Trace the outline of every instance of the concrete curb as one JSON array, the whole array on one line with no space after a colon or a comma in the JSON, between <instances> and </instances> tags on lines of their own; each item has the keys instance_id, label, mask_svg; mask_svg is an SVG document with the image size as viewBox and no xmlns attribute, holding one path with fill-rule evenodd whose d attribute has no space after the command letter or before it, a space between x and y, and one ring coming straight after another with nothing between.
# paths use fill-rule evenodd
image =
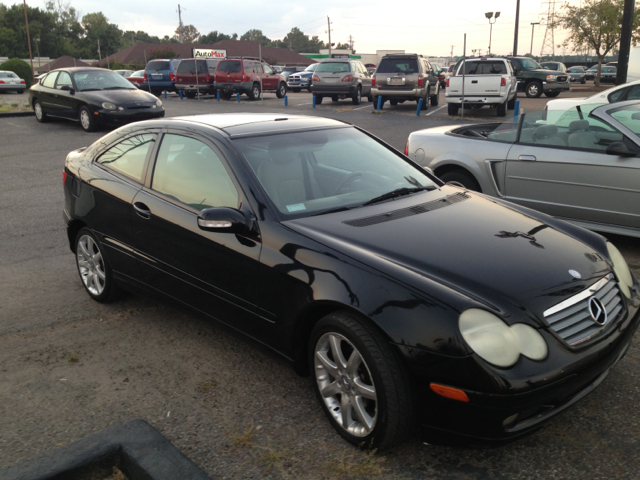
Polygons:
<instances>
[{"instance_id":1,"label":"concrete curb","mask_svg":"<svg viewBox=\"0 0 640 480\"><path fill-rule=\"evenodd\" d=\"M37 480L78 479L85 478L98 472L103 473L105 478L113 473L112 469L115 465L131 480L212 480L207 475L154 428L142 420L134 420L124 424L116 426L89 436L65 446L0 471L0 478L4 480Z\"/></svg>"},{"instance_id":2,"label":"concrete curb","mask_svg":"<svg viewBox=\"0 0 640 480\"><path fill-rule=\"evenodd\" d=\"M0 119L3 118L16 117L31 116L35 115L33 111L30 111L26 112L16 112L4 113L0 113Z\"/></svg>"}]
</instances>

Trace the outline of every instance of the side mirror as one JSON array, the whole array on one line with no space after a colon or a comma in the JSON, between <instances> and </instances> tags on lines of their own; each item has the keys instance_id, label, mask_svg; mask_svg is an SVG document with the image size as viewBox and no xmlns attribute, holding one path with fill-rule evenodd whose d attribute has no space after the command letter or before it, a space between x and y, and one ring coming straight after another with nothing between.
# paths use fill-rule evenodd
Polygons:
<instances>
[{"instance_id":1,"label":"side mirror","mask_svg":"<svg viewBox=\"0 0 640 480\"><path fill-rule=\"evenodd\" d=\"M613 142L607 146L606 150L606 154L619 156L626 157L632 157L636 156L636 153L628 149L628 147L622 142Z\"/></svg>"},{"instance_id":2,"label":"side mirror","mask_svg":"<svg viewBox=\"0 0 640 480\"><path fill-rule=\"evenodd\" d=\"M247 227L247 220L243 213L236 209L228 207L213 207L202 210L197 220L200 229L207 231L222 233L244 233Z\"/></svg>"},{"instance_id":3,"label":"side mirror","mask_svg":"<svg viewBox=\"0 0 640 480\"><path fill-rule=\"evenodd\" d=\"M68 85L65 85L61 87L62 92L63 91L67 91L72 95L74 95L75 91L72 87Z\"/></svg>"}]
</instances>

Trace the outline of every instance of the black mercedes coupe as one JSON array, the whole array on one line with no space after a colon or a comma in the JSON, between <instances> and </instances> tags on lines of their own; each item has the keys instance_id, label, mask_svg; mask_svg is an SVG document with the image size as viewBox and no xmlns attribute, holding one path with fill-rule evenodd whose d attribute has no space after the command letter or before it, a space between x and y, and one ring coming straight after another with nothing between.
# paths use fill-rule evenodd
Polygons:
<instances>
[{"instance_id":1,"label":"black mercedes coupe","mask_svg":"<svg viewBox=\"0 0 640 480\"><path fill-rule=\"evenodd\" d=\"M120 126L130 122L163 117L165 113L161 100L147 92L140 90L130 82L113 71L100 68L75 67L61 70L53 70L29 89L29 100L37 120L42 123L48 121L50 117L59 117L78 121L83 129L88 132L96 130L99 125Z\"/></svg>"},{"instance_id":2,"label":"black mercedes coupe","mask_svg":"<svg viewBox=\"0 0 640 480\"><path fill-rule=\"evenodd\" d=\"M602 236L517 205L446 184L387 144L355 126L326 118L268 114L223 114L172 118L127 125L68 155L63 172L67 234L87 294L97 301L113 300L120 288L165 296L225 324L289 359L299 373L310 374L321 406L338 432L352 443L383 448L397 444L419 425L428 442L495 445L528 433L596 388L625 354L640 320L640 286L617 249Z\"/></svg>"}]
</instances>

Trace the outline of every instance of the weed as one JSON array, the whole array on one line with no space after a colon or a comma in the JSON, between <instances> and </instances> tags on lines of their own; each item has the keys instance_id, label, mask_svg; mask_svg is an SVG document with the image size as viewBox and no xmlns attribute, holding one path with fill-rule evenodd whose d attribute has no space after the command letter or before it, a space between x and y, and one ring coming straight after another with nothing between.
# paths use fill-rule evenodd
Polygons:
<instances>
[{"instance_id":1,"label":"weed","mask_svg":"<svg viewBox=\"0 0 640 480\"><path fill-rule=\"evenodd\" d=\"M198 386L199 390L206 393L208 391L213 387L217 386L217 382L216 381L204 382L200 381L199 383L198 381Z\"/></svg>"},{"instance_id":2,"label":"weed","mask_svg":"<svg viewBox=\"0 0 640 480\"><path fill-rule=\"evenodd\" d=\"M10 103L11 107L16 108L20 105L17 103L12 103L11 105Z\"/></svg>"},{"instance_id":3,"label":"weed","mask_svg":"<svg viewBox=\"0 0 640 480\"><path fill-rule=\"evenodd\" d=\"M380 465L387 460L385 457L379 457L375 455L376 451L375 449L368 452L360 454L359 456L364 455L364 458L356 458L356 454L352 453L348 455L345 453L336 461L327 462L327 469L338 477L357 478L364 477L369 478L383 476L385 469Z\"/></svg>"},{"instance_id":4,"label":"weed","mask_svg":"<svg viewBox=\"0 0 640 480\"><path fill-rule=\"evenodd\" d=\"M76 354L69 354L67 357L68 362L71 363L76 363L80 360L79 359Z\"/></svg>"},{"instance_id":5,"label":"weed","mask_svg":"<svg viewBox=\"0 0 640 480\"><path fill-rule=\"evenodd\" d=\"M258 458L263 461L267 464L266 467L268 469L272 468L278 464L284 459L295 454L295 451L291 449L286 449L278 450L271 447L263 448L267 451Z\"/></svg>"},{"instance_id":6,"label":"weed","mask_svg":"<svg viewBox=\"0 0 640 480\"><path fill-rule=\"evenodd\" d=\"M232 440L232 448L245 447L252 446L256 431L253 426L252 426L244 430L241 434L233 435Z\"/></svg>"}]
</instances>

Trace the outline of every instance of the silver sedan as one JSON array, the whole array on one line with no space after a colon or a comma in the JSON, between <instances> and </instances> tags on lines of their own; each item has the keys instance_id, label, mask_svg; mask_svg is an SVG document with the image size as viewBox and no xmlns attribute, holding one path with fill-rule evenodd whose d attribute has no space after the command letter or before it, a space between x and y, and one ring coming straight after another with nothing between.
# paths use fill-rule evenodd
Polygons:
<instances>
[{"instance_id":1,"label":"silver sedan","mask_svg":"<svg viewBox=\"0 0 640 480\"><path fill-rule=\"evenodd\" d=\"M407 150L409 157L426 167L430 167L443 181L513 202L569 221L592 230L640 237L640 101L628 101L606 105L585 105L572 108L552 120L548 119L545 111L528 112L505 123L439 127L413 132L408 139Z\"/></svg>"}]
</instances>

